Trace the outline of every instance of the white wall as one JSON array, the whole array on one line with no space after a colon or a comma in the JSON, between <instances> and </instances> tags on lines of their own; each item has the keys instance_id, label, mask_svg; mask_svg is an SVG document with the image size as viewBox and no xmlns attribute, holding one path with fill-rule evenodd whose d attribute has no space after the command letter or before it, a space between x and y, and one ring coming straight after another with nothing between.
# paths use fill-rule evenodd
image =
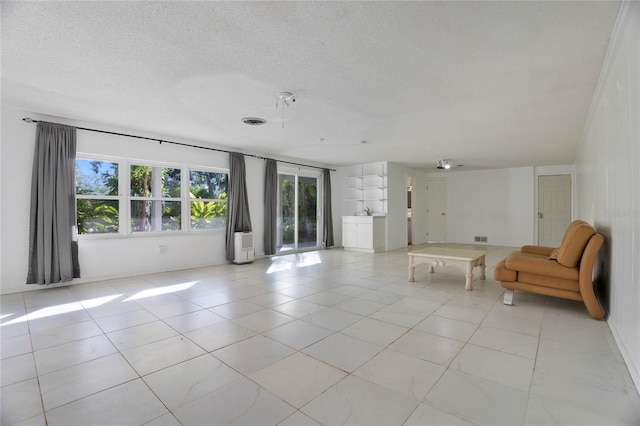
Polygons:
<instances>
[{"instance_id":1,"label":"white wall","mask_svg":"<svg viewBox=\"0 0 640 426\"><path fill-rule=\"evenodd\" d=\"M407 227L407 167L398 164L389 162L387 165L387 241L386 249L391 250L406 247L408 242Z\"/></svg>"},{"instance_id":2,"label":"white wall","mask_svg":"<svg viewBox=\"0 0 640 426\"><path fill-rule=\"evenodd\" d=\"M534 243L534 229L535 175L533 167L496 170L438 173L432 175L447 180L447 202L446 241L457 243L472 243L475 235L489 236L488 245L520 246ZM406 199L406 184L408 175L412 177L414 197L412 224L414 228L415 244L426 243L426 179L430 174L394 163L386 163L387 177L387 251L407 246ZM362 174L362 164L340 168L342 201L341 210L343 215L354 215L355 203L345 201L350 195L346 189L350 183L348 177ZM571 170L570 166L558 166L557 168L541 169L540 174L556 170Z\"/></svg>"},{"instance_id":3,"label":"white wall","mask_svg":"<svg viewBox=\"0 0 640 426\"><path fill-rule=\"evenodd\" d=\"M76 122L17 110L3 109L0 150L2 203L0 217L1 242L0 277L0 290L2 294L43 288L39 286L25 284L27 269L31 176L36 126L22 121L23 116L85 127L93 127L91 123ZM225 233L207 233L203 234L164 234L160 235L84 240L79 242L82 279L72 281L76 283L225 263ZM155 161L183 165L195 165L228 169L228 154L135 139L83 131L77 131L77 153L90 154ZM257 256L264 255L263 193L265 164L263 160L245 157L249 206L254 234L254 242ZM121 129L100 128L127 133L142 134L134 130ZM167 246L167 252L160 254L156 250L159 245ZM334 229L339 228L341 223L334 221ZM336 183L336 175L332 172L332 180ZM152 137L162 137L158 135L145 135Z\"/></svg>"},{"instance_id":4,"label":"white wall","mask_svg":"<svg viewBox=\"0 0 640 426\"><path fill-rule=\"evenodd\" d=\"M331 203L333 215L333 238L335 247L342 247L342 217L345 213L344 212L345 207L344 204L344 190L343 192L345 177L344 169L338 168L335 172L331 172L331 180L332 184L331 189ZM354 212L349 213L353 214Z\"/></svg>"},{"instance_id":5,"label":"white wall","mask_svg":"<svg viewBox=\"0 0 640 426\"><path fill-rule=\"evenodd\" d=\"M413 199L412 204L412 213L413 245L423 244L427 242L427 236L426 187L426 176L425 172L414 169L409 169L408 173L412 181L412 195Z\"/></svg>"},{"instance_id":6,"label":"white wall","mask_svg":"<svg viewBox=\"0 0 640 426\"><path fill-rule=\"evenodd\" d=\"M591 222L605 236L605 244L596 267L599 290L609 313L608 322L636 385L640 390L640 243L640 102L640 88L639 84L640 68L640 3L630 2L622 5L585 128L582 142L577 158L578 218Z\"/></svg>"},{"instance_id":7,"label":"white wall","mask_svg":"<svg viewBox=\"0 0 640 426\"><path fill-rule=\"evenodd\" d=\"M332 187L332 197L331 201L332 205L332 218L334 233L334 247L338 247L342 246L342 207L341 203L342 197L341 187L342 177L342 172L338 169L330 172Z\"/></svg>"},{"instance_id":8,"label":"white wall","mask_svg":"<svg viewBox=\"0 0 640 426\"><path fill-rule=\"evenodd\" d=\"M533 243L534 191L534 167L522 167L505 169L444 173L447 182L446 221L446 241L453 243L474 243L474 236L487 236L489 245L519 246Z\"/></svg>"}]
</instances>

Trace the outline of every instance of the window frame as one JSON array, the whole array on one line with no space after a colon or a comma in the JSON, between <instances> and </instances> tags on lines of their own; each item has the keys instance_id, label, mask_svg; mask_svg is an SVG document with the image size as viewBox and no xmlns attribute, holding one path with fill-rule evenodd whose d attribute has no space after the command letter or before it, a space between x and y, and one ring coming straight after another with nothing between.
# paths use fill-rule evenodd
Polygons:
<instances>
[{"instance_id":1,"label":"window frame","mask_svg":"<svg viewBox=\"0 0 640 426\"><path fill-rule=\"evenodd\" d=\"M77 234L80 241L120 238L139 238L163 236L185 235L226 234L226 227L209 229L191 229L191 202L196 200L206 202L210 201L227 203L227 200L213 199L191 199L190 194L190 172L195 171L227 174L227 194L229 181L229 169L191 164L170 163L108 156L99 154L83 153L77 153L75 160L98 161L114 163L118 164L118 195L114 196L75 194L76 210L76 222L77 220L77 199L96 199L117 200L119 213L118 232L93 234ZM176 201L181 203L180 211L181 213L180 230L152 231L132 231L131 218L131 202L136 200L165 201ZM132 165L148 166L162 168L179 169L181 177L180 188L180 198L156 196L148 197L131 196L130 175Z\"/></svg>"},{"instance_id":2,"label":"window frame","mask_svg":"<svg viewBox=\"0 0 640 426\"><path fill-rule=\"evenodd\" d=\"M73 164L75 168L75 160L94 161L114 163L118 165L118 195L76 194L75 192L76 225L79 230L77 222L78 212L78 205L77 200L81 199L94 200L105 200L118 201L118 232L108 233L88 233L80 234L78 231L78 238L83 239L93 239L118 238L125 235L125 230L124 226L126 222L123 222L125 215L123 201L123 187L122 176L123 162L121 159L98 155L77 154ZM75 183L75 175L74 180Z\"/></svg>"},{"instance_id":3,"label":"window frame","mask_svg":"<svg viewBox=\"0 0 640 426\"><path fill-rule=\"evenodd\" d=\"M174 166L143 161L129 160L127 170L127 191L126 195L127 199L128 219L127 233L132 236L145 235L163 235L177 233L181 233L184 229L184 211L183 207L184 201L183 197L184 191L183 183L184 167L178 165ZM134 231L132 222L133 218L131 207L133 201L144 201L159 202L168 201L180 203L180 230L166 230ZM152 194L158 191L154 177L156 170L169 169L175 169L180 170L180 197L165 197L161 194L148 196L135 196L131 194L131 168L134 166L152 167ZM160 226L162 229L162 214L160 217Z\"/></svg>"},{"instance_id":4,"label":"window frame","mask_svg":"<svg viewBox=\"0 0 640 426\"><path fill-rule=\"evenodd\" d=\"M196 229L192 229L191 214L191 203L196 202L202 202L206 203L210 202L223 203L228 206L228 199L200 198L190 198L191 185L190 187L191 179L191 171L223 174L227 174L227 187L225 192L228 198L229 180L229 172L214 168L209 167L189 166L187 170L188 175L187 190L189 202L187 210L188 212L188 232L200 234L205 233L219 233L226 232L226 217L225 220L225 226L218 228Z\"/></svg>"}]
</instances>

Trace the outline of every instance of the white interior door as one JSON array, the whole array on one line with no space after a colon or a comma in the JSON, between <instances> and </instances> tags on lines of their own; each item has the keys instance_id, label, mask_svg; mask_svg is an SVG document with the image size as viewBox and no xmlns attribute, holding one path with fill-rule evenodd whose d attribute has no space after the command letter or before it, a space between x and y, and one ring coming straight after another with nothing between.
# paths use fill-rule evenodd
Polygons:
<instances>
[{"instance_id":1,"label":"white interior door","mask_svg":"<svg viewBox=\"0 0 640 426\"><path fill-rule=\"evenodd\" d=\"M446 216L445 205L446 195L445 182L442 180L427 180L427 242L445 242L445 232Z\"/></svg>"},{"instance_id":2,"label":"white interior door","mask_svg":"<svg viewBox=\"0 0 640 426\"><path fill-rule=\"evenodd\" d=\"M564 233L571 220L571 175L549 175L549 176L538 176L538 244L543 246L554 247L559 247L561 243Z\"/></svg>"}]
</instances>

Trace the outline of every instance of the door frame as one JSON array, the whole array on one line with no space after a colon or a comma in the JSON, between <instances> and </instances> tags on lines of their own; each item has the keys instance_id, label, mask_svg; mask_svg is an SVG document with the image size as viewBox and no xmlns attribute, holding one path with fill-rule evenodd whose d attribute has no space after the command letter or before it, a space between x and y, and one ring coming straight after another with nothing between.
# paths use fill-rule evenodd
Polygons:
<instances>
[{"instance_id":1,"label":"door frame","mask_svg":"<svg viewBox=\"0 0 640 426\"><path fill-rule=\"evenodd\" d=\"M294 192L295 196L295 226L294 249L285 251L276 250L275 255L285 255L318 250L322 247L322 232L324 220L322 207L323 193L323 176L321 171L314 169L277 164L278 183L280 174L293 175L295 178L295 188ZM297 188L299 176L313 178L317 179L316 208L316 215L317 219L316 228L316 246L302 249L298 248L298 218L297 214L298 210L298 190ZM277 197L277 208L280 208L281 198L281 188L278 186Z\"/></svg>"},{"instance_id":2,"label":"door frame","mask_svg":"<svg viewBox=\"0 0 640 426\"><path fill-rule=\"evenodd\" d=\"M540 176L559 175L571 175L571 221L576 219L576 165L559 165L557 166L542 166L534 167L534 210L532 213L533 225L533 233L532 240L535 245L539 244L538 208L539 210L538 195L538 180Z\"/></svg>"},{"instance_id":3,"label":"door frame","mask_svg":"<svg viewBox=\"0 0 640 426\"><path fill-rule=\"evenodd\" d=\"M407 232L408 236L407 247L409 244L413 245L415 241L415 228L413 225L413 214L415 207L415 201L413 176L409 175L406 177L407 183ZM408 215L409 209L411 212L411 216Z\"/></svg>"},{"instance_id":4,"label":"door frame","mask_svg":"<svg viewBox=\"0 0 640 426\"><path fill-rule=\"evenodd\" d=\"M425 193L426 197L425 202L425 209L428 209L429 203L429 199L428 190L429 182L434 181L438 181L443 183L443 199L445 215L443 226L443 239L442 243L446 242L446 227L447 219L446 215L447 201L447 178L438 178L426 177ZM426 238L426 242L429 243L429 235L428 237L429 226L428 219L429 215L426 211L426 221L427 219L426 228L427 233Z\"/></svg>"}]
</instances>

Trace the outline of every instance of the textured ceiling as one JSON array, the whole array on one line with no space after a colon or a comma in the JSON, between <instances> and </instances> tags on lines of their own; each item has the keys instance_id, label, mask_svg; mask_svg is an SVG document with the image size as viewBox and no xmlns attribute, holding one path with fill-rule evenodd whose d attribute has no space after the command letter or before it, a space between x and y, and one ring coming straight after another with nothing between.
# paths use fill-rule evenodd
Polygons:
<instances>
[{"instance_id":1,"label":"textured ceiling","mask_svg":"<svg viewBox=\"0 0 640 426\"><path fill-rule=\"evenodd\" d=\"M620 2L313 2L2 2L2 105L103 125L151 133L158 136L333 165L343 165L388 160L428 170L442 157L474 169L573 163ZM275 106L280 91L294 92L297 100L284 110ZM266 118L268 124L251 128L240 121L245 115Z\"/></svg>"}]
</instances>

